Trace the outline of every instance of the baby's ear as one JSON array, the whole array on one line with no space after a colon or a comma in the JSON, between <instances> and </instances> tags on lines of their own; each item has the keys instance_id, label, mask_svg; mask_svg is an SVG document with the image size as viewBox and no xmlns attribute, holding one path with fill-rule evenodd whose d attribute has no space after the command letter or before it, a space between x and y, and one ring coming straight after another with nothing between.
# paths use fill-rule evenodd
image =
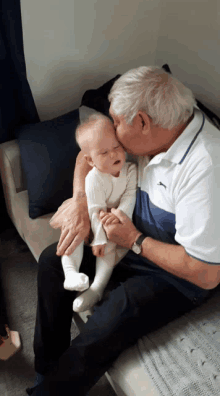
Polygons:
<instances>
[{"instance_id":1,"label":"baby's ear","mask_svg":"<svg viewBox=\"0 0 220 396\"><path fill-rule=\"evenodd\" d=\"M92 160L91 156L90 156L86 154L85 153L84 157L88 163L91 167L94 167L95 164L94 163Z\"/></svg>"}]
</instances>

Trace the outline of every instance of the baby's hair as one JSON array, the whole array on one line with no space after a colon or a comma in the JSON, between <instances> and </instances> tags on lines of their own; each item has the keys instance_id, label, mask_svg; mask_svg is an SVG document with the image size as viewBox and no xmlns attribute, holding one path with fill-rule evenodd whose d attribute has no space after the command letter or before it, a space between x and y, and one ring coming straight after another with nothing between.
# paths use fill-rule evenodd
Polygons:
<instances>
[{"instance_id":1,"label":"baby's hair","mask_svg":"<svg viewBox=\"0 0 220 396\"><path fill-rule=\"evenodd\" d=\"M75 138L77 143L80 148L81 149L82 149L82 145L80 144L80 140L85 132L87 132L87 127L88 127L95 123L99 121L107 121L113 124L113 121L109 117L104 115L104 114L96 112L97 113L95 113L91 115L77 126L75 133Z\"/></svg>"}]
</instances>

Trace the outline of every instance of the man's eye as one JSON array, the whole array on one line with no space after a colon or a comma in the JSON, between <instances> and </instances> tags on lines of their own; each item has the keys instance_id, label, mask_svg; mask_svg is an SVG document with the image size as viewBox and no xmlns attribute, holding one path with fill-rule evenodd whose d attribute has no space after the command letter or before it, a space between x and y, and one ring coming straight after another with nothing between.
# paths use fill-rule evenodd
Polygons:
<instances>
[{"instance_id":1,"label":"man's eye","mask_svg":"<svg viewBox=\"0 0 220 396\"><path fill-rule=\"evenodd\" d=\"M107 150L106 152L100 153L103 155L107 154Z\"/></svg>"},{"instance_id":2,"label":"man's eye","mask_svg":"<svg viewBox=\"0 0 220 396\"><path fill-rule=\"evenodd\" d=\"M120 145L119 145L115 147L115 149L120 148Z\"/></svg>"}]
</instances>

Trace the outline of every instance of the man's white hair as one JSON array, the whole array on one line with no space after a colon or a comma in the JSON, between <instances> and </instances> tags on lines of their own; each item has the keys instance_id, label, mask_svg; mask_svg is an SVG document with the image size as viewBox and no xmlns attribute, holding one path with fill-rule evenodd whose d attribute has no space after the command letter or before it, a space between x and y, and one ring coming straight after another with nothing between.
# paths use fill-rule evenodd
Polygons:
<instances>
[{"instance_id":1,"label":"man's white hair","mask_svg":"<svg viewBox=\"0 0 220 396\"><path fill-rule=\"evenodd\" d=\"M151 117L154 124L169 129L176 127L188 120L193 113L193 107L197 104L191 90L185 86L178 80L162 69L156 66L148 67L143 66L129 71L122 75L114 84L107 99L111 102L111 109L116 116L123 115L127 124L132 124L134 118L140 110L144 112Z\"/></svg>"},{"instance_id":2,"label":"man's white hair","mask_svg":"<svg viewBox=\"0 0 220 396\"><path fill-rule=\"evenodd\" d=\"M80 148L82 148L81 145L80 141L82 136L93 123L100 121L107 121L113 124L113 123L110 118L101 113L97 112L93 112L95 113L89 114L87 118L80 119L82 120L80 123L77 127L75 131L75 137L76 141Z\"/></svg>"}]
</instances>

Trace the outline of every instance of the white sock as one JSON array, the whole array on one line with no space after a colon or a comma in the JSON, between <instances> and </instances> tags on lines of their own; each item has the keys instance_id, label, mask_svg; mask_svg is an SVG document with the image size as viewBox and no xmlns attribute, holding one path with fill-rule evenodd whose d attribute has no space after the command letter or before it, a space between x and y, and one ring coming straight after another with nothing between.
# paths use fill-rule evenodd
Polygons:
<instances>
[{"instance_id":1,"label":"white sock","mask_svg":"<svg viewBox=\"0 0 220 396\"><path fill-rule=\"evenodd\" d=\"M78 312L83 312L90 309L101 300L103 293L104 289L102 292L98 289L95 288L91 286L88 290L84 291L81 295L74 300L73 305L73 311Z\"/></svg>"},{"instance_id":2,"label":"white sock","mask_svg":"<svg viewBox=\"0 0 220 396\"><path fill-rule=\"evenodd\" d=\"M64 284L64 288L67 290L74 291L72 290L79 291L83 291L89 288L89 280L88 276L82 273L79 273L79 269L82 259L84 243L81 243L70 256L65 255L61 257L62 266L64 271L65 279Z\"/></svg>"},{"instance_id":3,"label":"white sock","mask_svg":"<svg viewBox=\"0 0 220 396\"><path fill-rule=\"evenodd\" d=\"M78 273L74 271L70 271L72 272L69 272L65 279L64 284L64 289L72 291L83 291L89 288L89 280L88 276L82 273Z\"/></svg>"},{"instance_id":4,"label":"white sock","mask_svg":"<svg viewBox=\"0 0 220 396\"><path fill-rule=\"evenodd\" d=\"M74 300L73 305L73 310L76 312L83 312L87 310L92 308L95 304L101 300L104 290L111 276L113 269L113 265L115 258L115 244L108 242L105 256L96 258L96 274L93 282L89 289L84 292L78 297Z\"/></svg>"}]
</instances>

